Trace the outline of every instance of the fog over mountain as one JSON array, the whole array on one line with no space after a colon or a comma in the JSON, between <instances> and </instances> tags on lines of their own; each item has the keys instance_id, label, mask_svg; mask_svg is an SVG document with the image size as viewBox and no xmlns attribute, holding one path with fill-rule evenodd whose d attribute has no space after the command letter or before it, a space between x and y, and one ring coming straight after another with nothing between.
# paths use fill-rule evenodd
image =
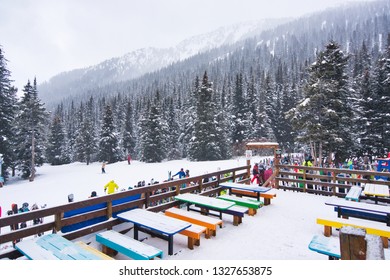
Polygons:
<instances>
[{"instance_id":1,"label":"fog over mountain","mask_svg":"<svg viewBox=\"0 0 390 280\"><path fill-rule=\"evenodd\" d=\"M61 73L53 77L49 81L39 85L39 93L42 100L48 104L52 104L60 101L65 98L79 95L91 90L109 85L118 82L127 81L170 65L173 63L185 60L197 54L206 52L219 47L232 45L264 31L286 22L291 19L269 19L258 21L251 21L219 28L214 31L189 38L170 48L157 48L151 47L139 49L121 56L108 59L96 65L81 69L77 69L70 71Z\"/></svg>"}]
</instances>

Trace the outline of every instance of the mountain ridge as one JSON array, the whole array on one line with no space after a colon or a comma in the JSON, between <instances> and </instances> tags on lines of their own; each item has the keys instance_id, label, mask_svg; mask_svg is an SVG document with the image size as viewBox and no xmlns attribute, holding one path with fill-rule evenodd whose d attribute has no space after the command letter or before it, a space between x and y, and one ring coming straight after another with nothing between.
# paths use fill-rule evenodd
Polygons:
<instances>
[{"instance_id":1,"label":"mountain ridge","mask_svg":"<svg viewBox=\"0 0 390 280\"><path fill-rule=\"evenodd\" d=\"M113 83L122 82L134 79L148 73L156 71L172 64L189 58L199 53L205 52L225 45L230 45L243 40L268 29L291 20L292 19L265 19L257 21L250 21L221 27L213 31L188 38L183 40L175 46L167 48L146 47L129 52L121 56L109 58L97 64L91 66L85 67L59 73L38 86L41 98L44 102L49 103L58 102L62 99L78 95L80 91L84 92L92 89L106 86Z\"/></svg>"}]
</instances>

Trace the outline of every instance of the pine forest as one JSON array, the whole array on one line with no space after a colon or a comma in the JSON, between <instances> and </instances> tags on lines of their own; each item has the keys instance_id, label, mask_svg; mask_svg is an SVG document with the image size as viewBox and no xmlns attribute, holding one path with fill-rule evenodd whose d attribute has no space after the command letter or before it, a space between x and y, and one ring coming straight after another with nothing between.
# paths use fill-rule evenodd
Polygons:
<instances>
[{"instance_id":1,"label":"pine forest","mask_svg":"<svg viewBox=\"0 0 390 280\"><path fill-rule=\"evenodd\" d=\"M40 86L34 73L22 90L13 86L12 74L7 67L7 50L0 45L0 153L3 159L2 174L7 178L15 175L34 181L35 168L45 163L56 165L78 162L92 163L97 161L110 163L126 160L128 154L144 163L187 158L193 161L209 161L227 159L245 154L245 144L249 141L267 141L279 143L284 153L304 152L319 158L332 157L334 161L340 162L351 156L383 155L390 146L390 1L379 1L367 3L352 4L342 9L330 9L282 24L241 41L204 52L133 79L94 87L86 87L81 83L67 87L64 81L60 101L53 101L60 91L46 85L41 99ZM74 91L66 97L62 93ZM18 89L22 96L17 98Z\"/></svg>"}]
</instances>

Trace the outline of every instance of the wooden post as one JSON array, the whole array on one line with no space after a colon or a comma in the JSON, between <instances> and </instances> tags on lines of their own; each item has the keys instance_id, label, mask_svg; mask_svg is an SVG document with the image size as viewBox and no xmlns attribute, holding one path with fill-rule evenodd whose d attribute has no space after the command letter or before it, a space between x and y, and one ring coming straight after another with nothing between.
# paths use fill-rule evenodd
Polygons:
<instances>
[{"instance_id":1,"label":"wooden post","mask_svg":"<svg viewBox=\"0 0 390 280\"><path fill-rule=\"evenodd\" d=\"M339 234L340 240L340 244L341 260L365 260L367 251L367 243L365 239L366 233L365 229L347 226L341 228Z\"/></svg>"},{"instance_id":2,"label":"wooden post","mask_svg":"<svg viewBox=\"0 0 390 280\"><path fill-rule=\"evenodd\" d=\"M333 172L332 177L333 177L332 180L333 178L333 183L336 183L337 182L336 177L336 172ZM333 196L336 196L336 188L334 185L332 188L333 192Z\"/></svg>"},{"instance_id":3,"label":"wooden post","mask_svg":"<svg viewBox=\"0 0 390 280\"><path fill-rule=\"evenodd\" d=\"M62 223L61 222L64 215L64 212L60 212L60 213L55 214L55 224L53 232L57 232L61 231L62 225Z\"/></svg>"},{"instance_id":4,"label":"wooden post","mask_svg":"<svg viewBox=\"0 0 390 280\"><path fill-rule=\"evenodd\" d=\"M202 193L203 187L203 181L204 180L200 179L198 185L198 189L199 193Z\"/></svg>"},{"instance_id":5,"label":"wooden post","mask_svg":"<svg viewBox=\"0 0 390 280\"><path fill-rule=\"evenodd\" d=\"M249 166L247 169L247 175L249 179L251 175L251 160L249 159L247 159L247 166Z\"/></svg>"},{"instance_id":6,"label":"wooden post","mask_svg":"<svg viewBox=\"0 0 390 280\"><path fill-rule=\"evenodd\" d=\"M107 204L107 217L109 220L112 216L112 211L113 213L112 208L112 201L108 201Z\"/></svg>"}]
</instances>

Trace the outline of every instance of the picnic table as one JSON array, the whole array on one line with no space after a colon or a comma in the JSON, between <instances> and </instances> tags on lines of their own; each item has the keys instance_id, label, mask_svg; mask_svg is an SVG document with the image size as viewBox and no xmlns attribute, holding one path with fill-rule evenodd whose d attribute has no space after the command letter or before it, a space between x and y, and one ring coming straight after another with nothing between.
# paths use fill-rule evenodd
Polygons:
<instances>
[{"instance_id":1,"label":"picnic table","mask_svg":"<svg viewBox=\"0 0 390 280\"><path fill-rule=\"evenodd\" d=\"M176 219L163 215L142 209L137 208L129 211L123 212L116 216L121 219L134 224L134 239L138 240L138 232L141 231L147 232L159 237L167 241L168 241L168 254L173 256L173 239L174 235L190 227L191 223Z\"/></svg>"},{"instance_id":2,"label":"picnic table","mask_svg":"<svg viewBox=\"0 0 390 280\"><path fill-rule=\"evenodd\" d=\"M271 188L254 185L243 184L239 183L228 182L224 182L219 184L220 187L228 188L229 190L229 194L233 193L232 192L232 189L235 189L249 191L255 193L258 201L260 201L260 195L261 193L265 193L271 190Z\"/></svg>"},{"instance_id":3,"label":"picnic table","mask_svg":"<svg viewBox=\"0 0 390 280\"><path fill-rule=\"evenodd\" d=\"M389 186L385 185L373 184L367 184L369 183L365 184L363 192L365 196L372 197L377 205L378 202L377 197L390 197Z\"/></svg>"},{"instance_id":4,"label":"picnic table","mask_svg":"<svg viewBox=\"0 0 390 280\"><path fill-rule=\"evenodd\" d=\"M337 211L339 217L346 216L381 222L383 222L390 226L390 208L389 206L373 204L371 203L357 202L334 198L334 199L330 200L324 203L327 205L335 207L335 211Z\"/></svg>"},{"instance_id":5,"label":"picnic table","mask_svg":"<svg viewBox=\"0 0 390 280\"><path fill-rule=\"evenodd\" d=\"M16 243L15 247L30 260L101 260L105 259L103 255L94 253L90 250L85 249L84 247L70 241L58 234L47 234L49 235L44 235L38 238L32 239L24 240L18 243Z\"/></svg>"},{"instance_id":6,"label":"picnic table","mask_svg":"<svg viewBox=\"0 0 390 280\"><path fill-rule=\"evenodd\" d=\"M187 210L193 210L198 211L195 209L189 207L193 205L200 207L200 212L207 215L213 215L218 216L222 221L222 213L228 214L233 216L233 224L237 226L237 225L241 223L243 218L244 214L248 213L248 208L246 207L237 206L235 202L227 201L215 198L216 197L211 197L193 194L189 193L185 193L177 196L175 196L175 200L179 201L183 203L187 204ZM208 212L209 210L217 211L219 215Z\"/></svg>"},{"instance_id":7,"label":"picnic table","mask_svg":"<svg viewBox=\"0 0 390 280\"><path fill-rule=\"evenodd\" d=\"M211 197L193 194L187 193L175 196L175 200L177 200L181 202L187 203L188 206L192 204L205 207L210 209L219 210L226 210L231 207L235 205L235 203L218 199Z\"/></svg>"},{"instance_id":8,"label":"picnic table","mask_svg":"<svg viewBox=\"0 0 390 280\"><path fill-rule=\"evenodd\" d=\"M200 207L203 214L208 214L209 209L210 210L214 210L219 212L219 217L222 221L222 211L226 210L231 207L235 205L235 203L233 202L216 199L217 198L187 193L176 196L174 199L183 203L187 204L187 211L191 210L189 206L194 205Z\"/></svg>"}]
</instances>

